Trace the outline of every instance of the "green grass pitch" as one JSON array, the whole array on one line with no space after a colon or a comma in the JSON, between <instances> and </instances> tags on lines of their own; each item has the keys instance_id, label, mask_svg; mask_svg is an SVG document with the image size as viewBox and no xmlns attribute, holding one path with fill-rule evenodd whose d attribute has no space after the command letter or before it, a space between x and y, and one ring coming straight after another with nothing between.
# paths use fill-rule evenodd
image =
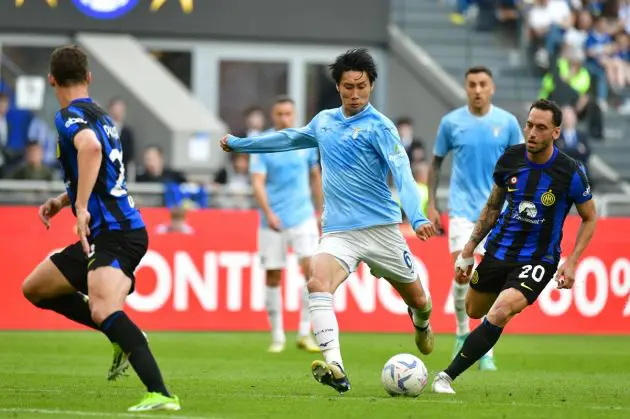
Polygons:
<instances>
[{"instance_id":1,"label":"green grass pitch","mask_svg":"<svg viewBox=\"0 0 630 419\"><path fill-rule=\"evenodd\" d=\"M135 373L116 383L108 383L105 378L111 357L111 348L105 337L93 332L52 333L0 332L0 418L131 418L144 417L181 419L198 418L299 418L393 418L435 419L444 418L505 418L509 419L568 418L573 419L630 418L630 337L538 336L504 335L496 348L498 372L479 372L475 366L455 382L456 396L431 394L428 386L424 394L415 399L392 398L385 393L380 382L381 369L388 358L397 353L414 352L413 335L361 334L341 334L341 342L345 365L353 386L351 391L342 396L314 381L310 374L310 362L318 356L294 350L291 334L285 353L273 355L266 353L269 336L263 333L149 333L150 341L170 390L181 398L182 411L139 414L128 414L125 409L140 400L144 390ZM432 355L423 358L431 377L448 364L453 342L453 336L441 335L436 338L436 349Z\"/></svg>"}]
</instances>

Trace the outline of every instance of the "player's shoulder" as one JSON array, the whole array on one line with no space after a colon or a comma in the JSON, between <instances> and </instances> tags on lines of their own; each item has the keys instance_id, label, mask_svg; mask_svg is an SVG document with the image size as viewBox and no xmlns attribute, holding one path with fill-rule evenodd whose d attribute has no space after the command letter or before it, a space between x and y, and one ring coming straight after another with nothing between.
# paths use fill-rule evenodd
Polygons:
<instances>
[{"instance_id":1,"label":"player's shoulder","mask_svg":"<svg viewBox=\"0 0 630 419\"><path fill-rule=\"evenodd\" d=\"M506 149L499 159L503 166L519 166L525 163L526 155L526 146L523 142L519 144L513 145L507 148Z\"/></svg>"},{"instance_id":2,"label":"player's shoulder","mask_svg":"<svg viewBox=\"0 0 630 419\"><path fill-rule=\"evenodd\" d=\"M386 130L396 129L394 122L388 117L384 114L379 111L372 105L368 110L368 114L369 120L373 128L380 129L388 129Z\"/></svg>"},{"instance_id":3,"label":"player's shoulder","mask_svg":"<svg viewBox=\"0 0 630 419\"><path fill-rule=\"evenodd\" d=\"M557 156L552 167L555 172L571 177L578 171L583 171L583 164L579 161L573 158L561 150L556 148L557 152Z\"/></svg>"},{"instance_id":4,"label":"player's shoulder","mask_svg":"<svg viewBox=\"0 0 630 419\"><path fill-rule=\"evenodd\" d=\"M443 124L452 124L457 123L465 119L467 119L471 116L467 106L463 106L452 110L443 116L441 122Z\"/></svg>"},{"instance_id":5,"label":"player's shoulder","mask_svg":"<svg viewBox=\"0 0 630 419\"><path fill-rule=\"evenodd\" d=\"M492 108L492 112L495 117L503 120L516 122L518 125L518 120L514 114L500 107L493 105Z\"/></svg>"}]
</instances>

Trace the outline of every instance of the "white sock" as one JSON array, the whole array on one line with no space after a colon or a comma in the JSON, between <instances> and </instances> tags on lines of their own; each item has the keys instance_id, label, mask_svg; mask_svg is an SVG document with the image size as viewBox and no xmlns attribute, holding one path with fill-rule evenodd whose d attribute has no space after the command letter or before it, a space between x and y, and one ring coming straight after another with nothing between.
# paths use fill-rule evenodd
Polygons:
<instances>
[{"instance_id":1,"label":"white sock","mask_svg":"<svg viewBox=\"0 0 630 419\"><path fill-rule=\"evenodd\" d=\"M431 296L426 292L427 303L424 307L420 309L410 308L412 312L414 325L421 328L426 328L429 324L429 320L432 310L432 303Z\"/></svg>"},{"instance_id":2,"label":"white sock","mask_svg":"<svg viewBox=\"0 0 630 419\"><path fill-rule=\"evenodd\" d=\"M302 291L302 295L300 315L298 334L299 337L302 337L310 335L311 329L311 319L309 305L309 295L308 290L305 283Z\"/></svg>"},{"instance_id":3,"label":"white sock","mask_svg":"<svg viewBox=\"0 0 630 419\"><path fill-rule=\"evenodd\" d=\"M454 301L455 313L457 325L457 335L464 335L470 333L469 322L469 318L466 312L465 303L465 297L468 290L469 286L468 284L459 284L454 281L453 284L453 297Z\"/></svg>"},{"instance_id":4,"label":"white sock","mask_svg":"<svg viewBox=\"0 0 630 419\"><path fill-rule=\"evenodd\" d=\"M343 367L340 349L339 334L339 327L333 307L332 293L320 292L309 293L309 307L314 334L316 340L327 363L336 362Z\"/></svg>"},{"instance_id":5,"label":"white sock","mask_svg":"<svg viewBox=\"0 0 630 419\"><path fill-rule=\"evenodd\" d=\"M285 342L285 338L283 326L281 287L277 286L273 287L266 285L265 292L265 306L268 314L271 327L272 339L273 342Z\"/></svg>"}]
</instances>

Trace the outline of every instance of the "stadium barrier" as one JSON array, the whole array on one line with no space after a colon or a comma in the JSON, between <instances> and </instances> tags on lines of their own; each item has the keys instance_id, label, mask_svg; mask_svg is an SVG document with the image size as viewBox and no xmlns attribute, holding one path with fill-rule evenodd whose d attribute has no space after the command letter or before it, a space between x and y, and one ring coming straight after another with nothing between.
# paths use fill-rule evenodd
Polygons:
<instances>
[{"instance_id":1,"label":"stadium barrier","mask_svg":"<svg viewBox=\"0 0 630 419\"><path fill-rule=\"evenodd\" d=\"M144 330L267 330L268 324L264 308L264 275L255 252L258 217L255 211L204 210L191 213L188 221L194 230L193 234L156 234L157 225L168 221L168 213L165 209L149 208L142 210L150 232L150 248L137 272L137 289L127 300L127 310ZM630 334L630 237L630 218L601 219L593 240L577 268L577 281L573 290L559 292L551 283L535 304L506 328L508 333L573 334ZM38 220L36 207L0 207L0 248L4 276L0 282L0 329L25 330L71 330L79 327L60 316L31 306L21 295L20 283L43 257L76 240L73 215L67 210L52 220L52 228L47 232ZM335 293L335 305L342 331L373 332L411 332L405 306L385 280L376 280L362 264L359 270ZM453 275L446 237L438 237L425 244L408 234L408 238L420 277L431 291L434 307L432 323L436 332L453 332L455 323L450 295L451 280ZM284 284L285 323L288 330L296 330L303 280L295 257L290 255L285 273ZM565 230L563 247L566 254L572 247L579 223L579 218L569 216Z\"/></svg>"}]
</instances>

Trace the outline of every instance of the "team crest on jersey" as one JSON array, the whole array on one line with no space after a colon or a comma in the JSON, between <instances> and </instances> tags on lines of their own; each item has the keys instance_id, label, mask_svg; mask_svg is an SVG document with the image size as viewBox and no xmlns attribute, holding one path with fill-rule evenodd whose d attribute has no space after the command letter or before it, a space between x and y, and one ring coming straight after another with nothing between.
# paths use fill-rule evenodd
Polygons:
<instances>
[{"instance_id":1,"label":"team crest on jersey","mask_svg":"<svg viewBox=\"0 0 630 419\"><path fill-rule=\"evenodd\" d=\"M548 192L543 193L541 197L541 201L544 206L551 206L555 203L556 199L555 195L553 194L551 190L547 191Z\"/></svg>"},{"instance_id":2,"label":"team crest on jersey","mask_svg":"<svg viewBox=\"0 0 630 419\"><path fill-rule=\"evenodd\" d=\"M354 128L353 130L352 139L355 140L358 138L359 133L361 130L361 128Z\"/></svg>"},{"instance_id":3,"label":"team crest on jersey","mask_svg":"<svg viewBox=\"0 0 630 419\"><path fill-rule=\"evenodd\" d=\"M498 138L500 134L501 130L501 127L499 126L497 126L493 128L493 134L495 138Z\"/></svg>"}]
</instances>

